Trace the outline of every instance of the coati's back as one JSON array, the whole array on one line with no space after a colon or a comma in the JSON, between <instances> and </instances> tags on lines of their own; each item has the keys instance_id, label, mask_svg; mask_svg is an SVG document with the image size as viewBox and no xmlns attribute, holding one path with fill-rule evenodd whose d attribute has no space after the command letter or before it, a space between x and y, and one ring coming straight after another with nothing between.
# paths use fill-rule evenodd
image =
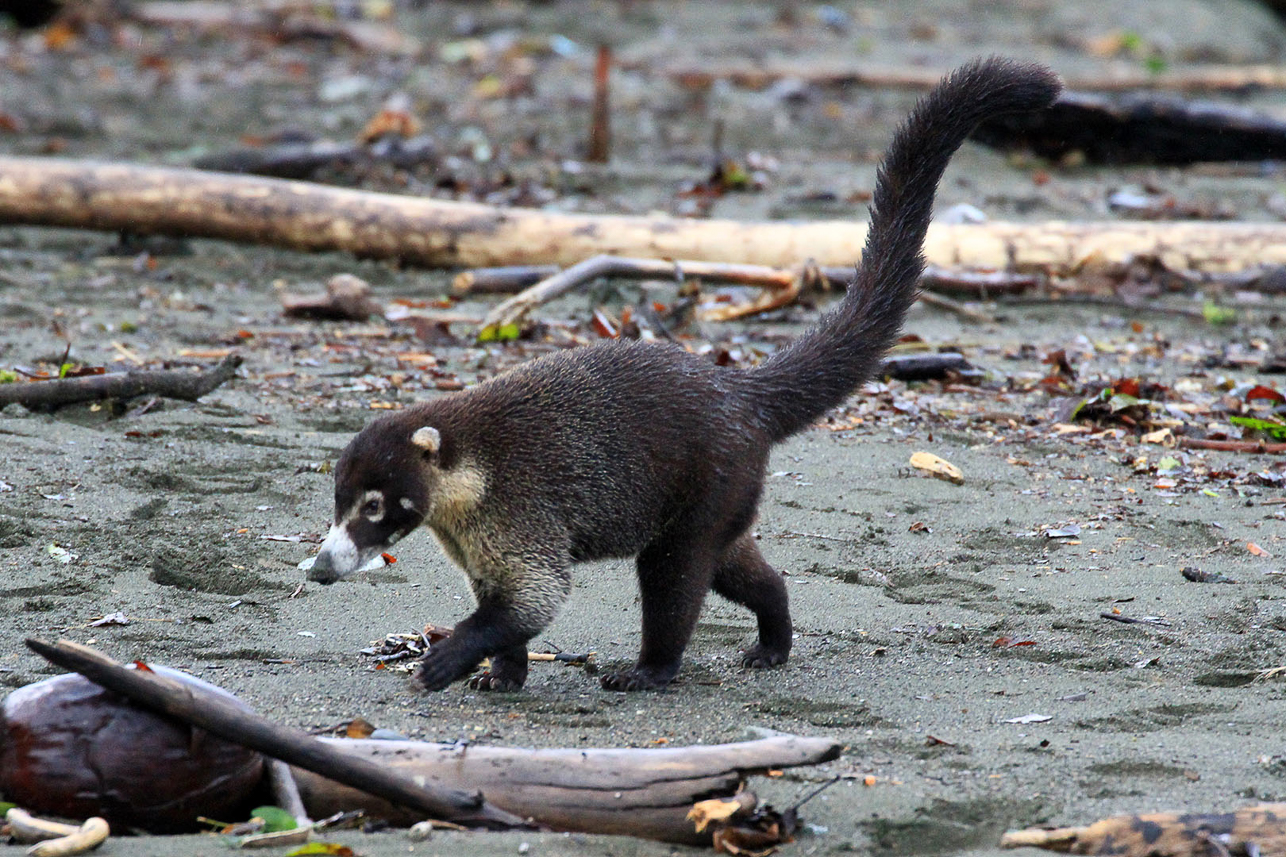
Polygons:
<instances>
[{"instance_id":1,"label":"coati's back","mask_svg":"<svg viewBox=\"0 0 1286 857\"><path fill-rule=\"evenodd\" d=\"M550 525L567 527L572 559L635 555L663 524L713 489L731 496L748 493L742 482L754 483L747 500L753 501L771 443L766 431L755 430L749 402L729 389L726 372L676 346L641 343L607 343L553 354L517 367L462 394L435 401L398 415L400 420L438 425L444 437L467 438L468 454L485 474L503 474L504 484L491 485L485 502L506 514L542 518Z\"/></svg>"}]
</instances>

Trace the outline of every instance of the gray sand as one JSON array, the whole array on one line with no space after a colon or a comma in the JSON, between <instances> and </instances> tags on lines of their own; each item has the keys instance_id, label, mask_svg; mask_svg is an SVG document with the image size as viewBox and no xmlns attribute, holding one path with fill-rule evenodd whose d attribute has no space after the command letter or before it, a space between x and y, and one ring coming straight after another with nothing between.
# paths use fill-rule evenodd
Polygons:
<instances>
[{"instance_id":1,"label":"gray sand","mask_svg":"<svg viewBox=\"0 0 1286 857\"><path fill-rule=\"evenodd\" d=\"M0 228L0 368L57 358L65 346L52 323L70 333L74 358L91 365L120 359L115 341L153 361L218 347L239 328L251 331L243 377L194 404L172 403L122 419L81 406L46 416L11 406L0 413L0 599L1 682L15 688L53 672L20 645L24 636L69 637L124 659L140 658L193 671L283 722L310 729L359 717L419 739L535 746L641 746L736 741L763 729L839 738L847 748L839 761L752 785L780 808L834 775L844 779L805 809L809 827L789 853L993 853L1001 830L1021 825L1086 823L1108 814L1166 809L1213 811L1282 797L1282 681L1252 681L1257 671L1286 664L1282 521L1274 489L1219 483L1170 493L1128 463L1167 454L1133 439L1056 434L1053 403L1042 393L940 393L892 388L921 413L853 405L866 421L850 431L811 430L777 450L757 529L767 558L787 573L798 637L790 664L768 672L742 672L736 652L754 639L751 616L712 597L675 685L667 693L607 694L582 669L536 664L524 693L484 695L458 685L432 696L411 691L401 673L373 671L358 650L388 632L458 621L471 607L467 586L426 535L398 544L396 565L329 588L305 585L297 568L329 521L331 480L323 471L379 401L412 401L430 392L380 390L398 351L432 351L467 383L513 358L416 343L407 328L363 351L334 349L370 326L282 321L272 284L305 290L344 270L369 279L382 299L441 295L449 274L195 240L188 255L158 255L155 270L112 255L112 235ZM633 60L748 54L758 42L774 53L921 62L940 68L993 49L1048 60L1066 72L1099 62L1055 36L1135 30L1179 57L1229 62L1278 60L1286 35L1249 2L1160 3L1011 3L980 16L945 3L906 4L906 16L862 3L849 34L826 31L806 9L797 43L774 34L771 11L744 4L650 4L585 25L567 6L435 9L406 26L427 36L458 12L591 42L608 32ZM316 104L316 82L205 88L189 108L164 84L101 84L84 63L38 54L11 105L91 125L69 137L68 154L178 163L252 132L292 123L350 136L381 99ZM954 345L994 372L1037 379L1048 367L1005 350L1067 348L1085 377L1138 375L1170 385L1187 376L1205 389L1254 376L1175 358L1276 336L1274 306L1260 307L1242 323L1217 329L1174 317L1066 307L1007 308L1002 324L976 326L919 306L907 327L933 345ZM783 161L769 192L719 201L715 216L864 216L861 203L804 210L801 191L869 189L876 152L911 100L905 93L829 91L790 108L770 94L717 89L706 109L725 118L729 151L758 147ZM939 207L967 201L999 219L1104 218L1108 190L1152 180L1189 199L1222 200L1243 220L1268 219L1281 179L1148 169L1058 171L1040 188L1026 165L968 146L945 181ZM581 178L597 195L576 198L587 211L665 208L678 179L701 179L710 129L686 95L658 77L620 74L616 162ZM638 651L638 610L629 562L579 566L572 601L540 640L619 665ZM339 836L364 855L529 853L651 855L687 849L594 836L441 834L419 846L390 834ZM549 147L573 150L584 113L582 59L563 115L518 110L512 132L540 126ZM212 839L112 841L109 854L223 854ZM433 119L436 134L474 122L509 140L493 102ZM927 449L963 468L962 487L915 474L908 457ZM1190 460L1241 475L1281 467L1268 458L1213 452ZM362 64L345 54L308 60L315 76L332 78ZM737 330L795 332L813 313L800 310ZM1184 566L1225 573L1238 585L1187 583ZM218 47L186 45L185 61L220 66ZM581 297L547 307L551 318L586 317ZM467 79L432 60L451 99ZM1046 539L1042 529L1076 523L1083 531L1073 540ZM35 134L0 138L5 151L34 151ZM1032 428L981 417L989 411L1034 416ZM130 624L89 628L90 620L121 610ZM267 340L271 330L295 331L297 351ZM1112 611L1165 624L1124 624L1099 618ZM1283 97L1269 92L1252 103L1281 113ZM1172 343L1165 357L1146 353L1158 338ZM836 102L844 122L825 119L825 102ZM85 58L130 64L82 47Z\"/></svg>"}]
</instances>

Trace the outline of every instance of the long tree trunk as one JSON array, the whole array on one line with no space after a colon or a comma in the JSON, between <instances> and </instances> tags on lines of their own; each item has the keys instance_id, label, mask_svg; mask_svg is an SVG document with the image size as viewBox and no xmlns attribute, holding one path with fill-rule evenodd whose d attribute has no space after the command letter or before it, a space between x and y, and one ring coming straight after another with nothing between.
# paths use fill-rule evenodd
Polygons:
<instances>
[{"instance_id":1,"label":"long tree trunk","mask_svg":"<svg viewBox=\"0 0 1286 857\"><path fill-rule=\"evenodd\" d=\"M362 257L389 258L431 267L553 264L566 267L598 254L728 262L788 267L810 260L819 265L853 265L865 240L865 225L853 222L742 222L651 217L565 214L359 191L298 182L181 169L0 156L0 223L52 226L215 238L315 251L346 251ZM931 226L925 248L928 261L939 266L1046 272L1056 277L1151 257L1173 271L1226 272L1267 265L1286 265L1286 224L1185 222L1147 223L993 223L978 225Z\"/></svg>"}]
</instances>

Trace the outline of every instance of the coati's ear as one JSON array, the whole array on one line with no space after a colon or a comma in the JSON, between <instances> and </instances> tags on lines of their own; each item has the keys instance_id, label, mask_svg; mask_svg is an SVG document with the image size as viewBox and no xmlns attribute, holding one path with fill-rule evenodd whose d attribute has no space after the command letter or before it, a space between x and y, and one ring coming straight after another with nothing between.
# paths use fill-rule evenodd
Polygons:
<instances>
[{"instance_id":1,"label":"coati's ear","mask_svg":"<svg viewBox=\"0 0 1286 857\"><path fill-rule=\"evenodd\" d=\"M412 434L411 439L412 444L418 447L427 455L435 454L440 449L441 443L440 433L436 428L425 426L418 429Z\"/></svg>"}]
</instances>

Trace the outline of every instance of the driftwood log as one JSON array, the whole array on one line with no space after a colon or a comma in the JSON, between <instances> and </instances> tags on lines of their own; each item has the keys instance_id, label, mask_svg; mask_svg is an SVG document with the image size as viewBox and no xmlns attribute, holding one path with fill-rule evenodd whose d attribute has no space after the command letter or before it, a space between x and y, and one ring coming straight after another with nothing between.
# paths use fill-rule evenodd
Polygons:
<instances>
[{"instance_id":1,"label":"driftwood log","mask_svg":"<svg viewBox=\"0 0 1286 857\"><path fill-rule=\"evenodd\" d=\"M166 370L140 370L25 382L16 382L0 385L0 407L16 402L30 409L48 409L74 403L107 399L125 399L143 395L150 395L194 401L209 393L233 377L243 358L237 355L228 355L212 368L202 372L194 372L186 369Z\"/></svg>"},{"instance_id":2,"label":"driftwood log","mask_svg":"<svg viewBox=\"0 0 1286 857\"><path fill-rule=\"evenodd\" d=\"M346 251L362 257L393 258L430 267L473 267L526 264L571 265L599 254L733 262L789 268L810 259L820 266L853 266L865 240L865 226L854 222L756 223L652 217L576 215L382 194L278 180L187 170L21 157L0 157L0 224L22 224L216 238L315 251ZM1218 273L1286 264L1286 224L1192 222L1170 223L1002 223L930 226L925 249L927 260L934 265L1005 271L1035 271L1057 276L1127 264L1141 258L1155 259L1168 270Z\"/></svg>"},{"instance_id":3,"label":"driftwood log","mask_svg":"<svg viewBox=\"0 0 1286 857\"><path fill-rule=\"evenodd\" d=\"M272 723L248 711L233 698L144 669L128 669L95 650L66 641L53 644L31 639L26 644L43 657L141 705L270 756L270 781L278 802L295 817L322 817L357 808L399 823L413 823L427 817L488 828L539 826L562 830L629 835L682 843L710 845L712 830L698 833L687 815L693 804L713 797L739 801L745 813L755 809L756 797L744 787L746 776L774 769L822 763L838 758L842 745L830 739L783 735L735 744L648 749L527 749L366 739L317 739Z\"/></svg>"},{"instance_id":4,"label":"driftwood log","mask_svg":"<svg viewBox=\"0 0 1286 857\"><path fill-rule=\"evenodd\" d=\"M1001 848L1036 847L1062 852L1119 857L1210 857L1214 855L1278 855L1286 853L1286 803L1271 803L1247 807L1224 813L1159 813L1110 817L1084 827L1049 829L1035 828L1008 832L1002 837Z\"/></svg>"},{"instance_id":5,"label":"driftwood log","mask_svg":"<svg viewBox=\"0 0 1286 857\"><path fill-rule=\"evenodd\" d=\"M540 750L363 739L326 739L330 746L417 779L446 788L480 788L495 805L554 829L624 835L691 844L710 845L711 830L699 834L685 816L697 800L738 795L746 776L772 769L821 763L838 757L841 746L831 739L782 736L735 744L649 749L556 749ZM393 807L304 770L294 771L306 806L316 817L359 806L376 815L408 821ZM752 809L754 796L741 790Z\"/></svg>"},{"instance_id":6,"label":"driftwood log","mask_svg":"<svg viewBox=\"0 0 1286 857\"><path fill-rule=\"evenodd\" d=\"M436 818L463 824L505 829L527 826L524 820L492 805L478 792L414 781L375 762L340 752L310 735L275 724L221 697L178 682L151 671L128 669L96 650L63 639L55 644L28 638L27 646L50 662L73 671L137 703L306 770L315 770L397 804Z\"/></svg>"},{"instance_id":7,"label":"driftwood log","mask_svg":"<svg viewBox=\"0 0 1286 857\"><path fill-rule=\"evenodd\" d=\"M1280 160L1286 156L1286 123L1262 112L1239 105L1184 99L1178 96L1133 92L1114 97L1066 91L1050 109L1033 113L1002 116L987 120L974 131L970 138L995 148L1027 150L1056 161L1075 153L1094 164L1141 164L1186 165L1203 162Z\"/></svg>"},{"instance_id":8,"label":"driftwood log","mask_svg":"<svg viewBox=\"0 0 1286 857\"><path fill-rule=\"evenodd\" d=\"M863 86L872 88L926 91L936 85L946 73L946 69L917 66L898 66L856 62L824 63L808 59L801 61L780 61L766 63L748 60L686 65L676 64L655 68L638 59L621 63L622 68L660 74L690 88L705 88L720 80L751 89L764 89L781 80L795 80L822 87ZM1238 92L1257 89L1286 89L1286 69L1279 65L1200 65L1154 73L1135 63L1114 65L1102 73L1063 75L1067 89L1106 92L1122 92L1146 89L1192 92Z\"/></svg>"}]
</instances>

